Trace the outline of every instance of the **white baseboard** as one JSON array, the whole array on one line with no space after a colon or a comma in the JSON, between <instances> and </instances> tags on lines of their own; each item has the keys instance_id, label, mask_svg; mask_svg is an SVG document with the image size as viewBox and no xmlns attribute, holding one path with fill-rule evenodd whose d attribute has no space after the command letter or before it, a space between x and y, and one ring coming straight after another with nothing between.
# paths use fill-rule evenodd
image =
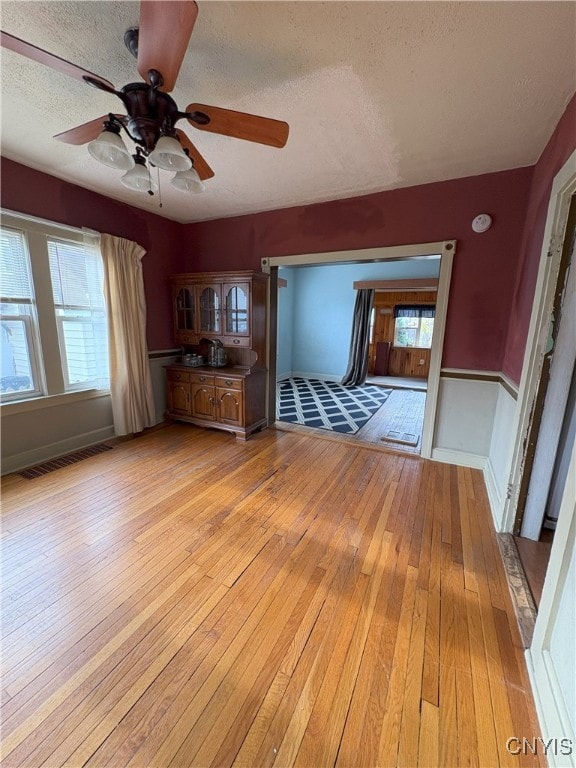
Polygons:
<instances>
[{"instance_id":1,"label":"white baseboard","mask_svg":"<svg viewBox=\"0 0 576 768\"><path fill-rule=\"evenodd\" d=\"M31 466L65 455L71 452L92 446L114 437L114 427L110 426L79 435L57 442L45 445L35 449L10 456L2 462L1 475L7 474L19 471Z\"/></svg>"},{"instance_id":2,"label":"white baseboard","mask_svg":"<svg viewBox=\"0 0 576 768\"><path fill-rule=\"evenodd\" d=\"M539 723L542 733L542 739L545 744L551 743L545 754L550 768L576 768L576 737L571 727L569 718L563 705L563 697L561 689L553 669L543 656L538 664L530 647L525 652L525 658ZM570 754L563 754L563 751L568 751L566 743L562 744L562 738L570 742ZM526 734L529 738L532 734Z\"/></svg>"},{"instance_id":3,"label":"white baseboard","mask_svg":"<svg viewBox=\"0 0 576 768\"><path fill-rule=\"evenodd\" d=\"M502 497L496 479L492 463L489 456L484 467L484 481L496 531L501 531L502 509Z\"/></svg>"},{"instance_id":4,"label":"white baseboard","mask_svg":"<svg viewBox=\"0 0 576 768\"><path fill-rule=\"evenodd\" d=\"M484 470L488 459L484 456L447 449L439 448L432 449L431 459L435 461Z\"/></svg>"},{"instance_id":5,"label":"white baseboard","mask_svg":"<svg viewBox=\"0 0 576 768\"><path fill-rule=\"evenodd\" d=\"M314 379L324 381L329 381L337 383L340 383L342 376L338 377L337 375L331 374L322 374L306 372L295 371L290 374L291 377L298 377L303 378Z\"/></svg>"}]
</instances>

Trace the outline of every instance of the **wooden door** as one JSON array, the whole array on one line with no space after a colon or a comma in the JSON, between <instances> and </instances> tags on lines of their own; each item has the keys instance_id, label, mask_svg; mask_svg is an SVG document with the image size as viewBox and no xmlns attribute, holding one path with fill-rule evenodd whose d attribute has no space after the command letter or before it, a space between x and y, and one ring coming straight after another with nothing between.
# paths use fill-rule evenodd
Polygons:
<instances>
[{"instance_id":1,"label":"wooden door","mask_svg":"<svg viewBox=\"0 0 576 768\"><path fill-rule=\"evenodd\" d=\"M214 388L201 384L191 384L191 411L193 416L200 419L204 419L212 421L215 420L215 392Z\"/></svg>"},{"instance_id":2,"label":"wooden door","mask_svg":"<svg viewBox=\"0 0 576 768\"><path fill-rule=\"evenodd\" d=\"M173 288L173 304L175 312L174 321L176 331L193 331L195 328L195 303L193 287L177 286Z\"/></svg>"},{"instance_id":3,"label":"wooden door","mask_svg":"<svg viewBox=\"0 0 576 768\"><path fill-rule=\"evenodd\" d=\"M243 421L243 395L242 391L223 389L217 388L218 416L219 422L240 426L244 426Z\"/></svg>"},{"instance_id":4,"label":"wooden door","mask_svg":"<svg viewBox=\"0 0 576 768\"><path fill-rule=\"evenodd\" d=\"M198 323L198 330L199 334L209 336L219 335L222 333L221 300L221 286L218 284L199 284L197 287Z\"/></svg>"},{"instance_id":5,"label":"wooden door","mask_svg":"<svg viewBox=\"0 0 576 768\"><path fill-rule=\"evenodd\" d=\"M222 291L222 296L224 316L224 324L223 333L230 336L248 336L250 332L250 285L247 281L243 283L224 283Z\"/></svg>"},{"instance_id":6,"label":"wooden door","mask_svg":"<svg viewBox=\"0 0 576 768\"><path fill-rule=\"evenodd\" d=\"M168 381L168 409L170 413L181 415L190 415L190 386L188 383L184 383L173 381Z\"/></svg>"}]
</instances>

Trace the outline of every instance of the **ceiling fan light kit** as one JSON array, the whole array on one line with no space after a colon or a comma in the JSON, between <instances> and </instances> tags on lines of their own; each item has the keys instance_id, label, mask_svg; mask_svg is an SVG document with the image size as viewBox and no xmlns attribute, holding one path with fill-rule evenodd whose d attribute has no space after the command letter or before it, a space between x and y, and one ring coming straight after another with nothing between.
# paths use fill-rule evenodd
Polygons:
<instances>
[{"instance_id":1,"label":"ceiling fan light kit","mask_svg":"<svg viewBox=\"0 0 576 768\"><path fill-rule=\"evenodd\" d=\"M103 130L96 139L90 142L87 146L87 150L92 157L104 165L121 170L128 170L134 167L135 162L132 156L129 152L120 136L120 128L109 121L107 121Z\"/></svg>"},{"instance_id":2,"label":"ceiling fan light kit","mask_svg":"<svg viewBox=\"0 0 576 768\"><path fill-rule=\"evenodd\" d=\"M190 169L183 171L177 172L171 180L171 185L181 191L189 193L198 193L204 191L205 187L203 183L195 169L192 166Z\"/></svg>"},{"instance_id":3,"label":"ceiling fan light kit","mask_svg":"<svg viewBox=\"0 0 576 768\"><path fill-rule=\"evenodd\" d=\"M126 47L137 59L137 69L144 82L129 83L118 90L105 79L2 31L0 44L6 48L118 97L126 109L127 115L110 114L55 135L57 140L73 145L86 144L91 156L108 167L126 171L120 180L126 187L151 194L158 190L158 184L152 181L146 161L160 169L176 172L170 183L174 188L187 193L204 191L203 181L214 176L214 172L183 131L175 127L178 120L185 119L193 128L279 148L285 146L290 128L286 122L206 105L189 104L183 113L168 93L173 89L186 51L198 12L195 0L143 0L140 4L140 25L126 31L124 39ZM137 146L135 155L127 149L120 135L121 128Z\"/></svg>"},{"instance_id":4,"label":"ceiling fan light kit","mask_svg":"<svg viewBox=\"0 0 576 768\"><path fill-rule=\"evenodd\" d=\"M155 194L158 190L158 185L152 179L144 158L138 151L133 157L134 166L126 172L120 179L121 183L126 187L135 191L146 192L151 195Z\"/></svg>"},{"instance_id":5,"label":"ceiling fan light kit","mask_svg":"<svg viewBox=\"0 0 576 768\"><path fill-rule=\"evenodd\" d=\"M189 170L192 166L192 162L188 156L184 153L177 138L166 135L162 135L159 139L154 149L149 156L149 162L163 170L179 172Z\"/></svg>"}]
</instances>

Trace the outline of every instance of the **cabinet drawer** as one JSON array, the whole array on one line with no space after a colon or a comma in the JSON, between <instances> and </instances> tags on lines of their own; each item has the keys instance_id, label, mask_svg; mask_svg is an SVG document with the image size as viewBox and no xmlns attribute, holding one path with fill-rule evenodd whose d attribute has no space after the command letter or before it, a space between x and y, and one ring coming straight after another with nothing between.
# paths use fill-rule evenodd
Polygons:
<instances>
[{"instance_id":1,"label":"cabinet drawer","mask_svg":"<svg viewBox=\"0 0 576 768\"><path fill-rule=\"evenodd\" d=\"M181 344L196 345L199 343L199 339L198 335L191 332L185 331L176 331L175 336L176 341Z\"/></svg>"},{"instance_id":2,"label":"cabinet drawer","mask_svg":"<svg viewBox=\"0 0 576 768\"><path fill-rule=\"evenodd\" d=\"M249 336L221 336L224 347L250 347L250 340Z\"/></svg>"},{"instance_id":3,"label":"cabinet drawer","mask_svg":"<svg viewBox=\"0 0 576 768\"><path fill-rule=\"evenodd\" d=\"M188 372L179 370L171 369L167 369L167 377L169 381L188 382L190 381L190 375Z\"/></svg>"},{"instance_id":4,"label":"cabinet drawer","mask_svg":"<svg viewBox=\"0 0 576 768\"><path fill-rule=\"evenodd\" d=\"M203 373L189 373L191 383L196 384L201 384L207 386L214 386L214 375Z\"/></svg>"},{"instance_id":5,"label":"cabinet drawer","mask_svg":"<svg viewBox=\"0 0 576 768\"><path fill-rule=\"evenodd\" d=\"M217 376L215 379L215 386L225 389L231 389L241 391L243 388L243 379L239 378L225 377Z\"/></svg>"}]
</instances>

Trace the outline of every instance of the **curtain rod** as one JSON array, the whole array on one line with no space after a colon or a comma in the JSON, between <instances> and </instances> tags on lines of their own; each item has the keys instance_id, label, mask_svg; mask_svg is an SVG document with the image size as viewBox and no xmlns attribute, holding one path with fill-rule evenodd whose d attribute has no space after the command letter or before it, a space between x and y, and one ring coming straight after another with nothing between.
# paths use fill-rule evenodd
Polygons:
<instances>
[{"instance_id":1,"label":"curtain rod","mask_svg":"<svg viewBox=\"0 0 576 768\"><path fill-rule=\"evenodd\" d=\"M77 227L23 213L2 208L0 211L1 216L7 216L32 223L53 228L57 228L63 231L81 235L100 236L100 232L87 227Z\"/></svg>"}]
</instances>

